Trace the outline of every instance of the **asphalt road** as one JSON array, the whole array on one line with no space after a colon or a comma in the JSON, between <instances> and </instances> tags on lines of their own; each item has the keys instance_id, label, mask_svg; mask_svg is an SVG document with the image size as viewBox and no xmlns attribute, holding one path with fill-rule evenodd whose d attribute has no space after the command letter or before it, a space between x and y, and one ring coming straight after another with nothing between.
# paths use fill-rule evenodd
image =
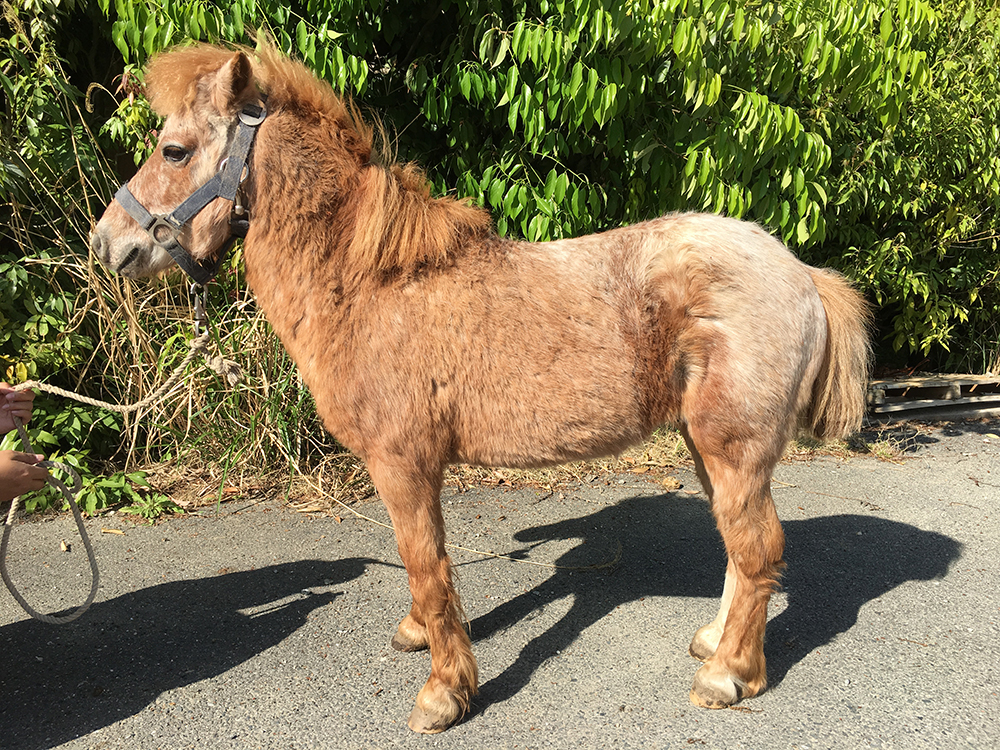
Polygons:
<instances>
[{"instance_id":1,"label":"asphalt road","mask_svg":"<svg viewBox=\"0 0 1000 750\"><path fill-rule=\"evenodd\" d=\"M28 620L8 594L0 594L0 748L471 748L993 748L1000 747L1000 567L999 562L1000 420L952 425L911 436L902 462L825 458L779 465L774 492L787 537L785 587L772 601L766 648L771 687L736 710L708 711L690 706L687 693L697 664L685 651L695 629L713 618L723 579L724 553L694 475L680 469L681 489L670 491L636 475L600 479L550 496L534 490L446 490L444 500L451 542L536 562L585 567L620 558L613 568L577 572L453 552L481 672L481 693L469 718L440 736L415 736L404 725L414 697L430 670L427 653L399 654L387 645L410 600L391 533L364 520L307 517L267 504L211 517L181 517L149 527L107 517L89 522L103 576L98 600L82 619L63 627ZM44 611L62 610L82 601L90 584L82 544L60 552L60 541L75 538L70 517L17 525L11 542L10 571L29 599ZM382 506L370 502L359 509L384 522Z\"/></svg>"}]
</instances>

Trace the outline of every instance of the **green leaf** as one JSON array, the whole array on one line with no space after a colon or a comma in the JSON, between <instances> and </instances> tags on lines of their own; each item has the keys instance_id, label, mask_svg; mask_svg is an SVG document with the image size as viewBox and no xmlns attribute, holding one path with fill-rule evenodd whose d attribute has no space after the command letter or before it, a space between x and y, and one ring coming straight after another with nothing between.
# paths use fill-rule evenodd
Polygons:
<instances>
[{"instance_id":1,"label":"green leaf","mask_svg":"<svg viewBox=\"0 0 1000 750\"><path fill-rule=\"evenodd\" d=\"M805 68L811 65L816 54L819 44L819 37L818 33L814 32L809 37L802 54L802 63Z\"/></svg>"},{"instance_id":2,"label":"green leaf","mask_svg":"<svg viewBox=\"0 0 1000 750\"><path fill-rule=\"evenodd\" d=\"M883 45L887 44L893 30L892 20L890 11L886 10L881 14L880 27L880 38Z\"/></svg>"},{"instance_id":3,"label":"green leaf","mask_svg":"<svg viewBox=\"0 0 1000 750\"><path fill-rule=\"evenodd\" d=\"M732 26L732 37L733 41L738 41L741 39L743 32L746 18L744 8L737 6L734 12Z\"/></svg>"},{"instance_id":4,"label":"green leaf","mask_svg":"<svg viewBox=\"0 0 1000 750\"><path fill-rule=\"evenodd\" d=\"M555 193L556 185L559 176L554 168L549 171L546 177L543 190L545 198L548 200L552 199Z\"/></svg>"},{"instance_id":5,"label":"green leaf","mask_svg":"<svg viewBox=\"0 0 1000 750\"><path fill-rule=\"evenodd\" d=\"M586 89L586 101L588 105L593 103L595 98L599 77L596 69L592 68L588 72L588 79Z\"/></svg>"},{"instance_id":6,"label":"green leaf","mask_svg":"<svg viewBox=\"0 0 1000 750\"><path fill-rule=\"evenodd\" d=\"M573 67L568 87L568 93L570 98L575 98L576 93L579 91L583 81L583 64L578 60Z\"/></svg>"},{"instance_id":7,"label":"green leaf","mask_svg":"<svg viewBox=\"0 0 1000 750\"><path fill-rule=\"evenodd\" d=\"M479 59L485 63L493 59L492 58L494 39L497 33L496 28L490 28L484 33L479 46Z\"/></svg>"},{"instance_id":8,"label":"green leaf","mask_svg":"<svg viewBox=\"0 0 1000 750\"><path fill-rule=\"evenodd\" d=\"M238 1L230 6L230 11L232 15L235 33L238 37L242 37L244 34L244 30L243 9Z\"/></svg>"},{"instance_id":9,"label":"green leaf","mask_svg":"<svg viewBox=\"0 0 1000 750\"><path fill-rule=\"evenodd\" d=\"M152 15L147 18L146 26L143 31L143 47L148 57L154 53L156 43L158 28L157 19Z\"/></svg>"},{"instance_id":10,"label":"green leaf","mask_svg":"<svg viewBox=\"0 0 1000 750\"><path fill-rule=\"evenodd\" d=\"M505 58L510 47L510 39L505 35L501 37L494 57L491 64L491 68L496 68L501 65Z\"/></svg>"},{"instance_id":11,"label":"green leaf","mask_svg":"<svg viewBox=\"0 0 1000 750\"><path fill-rule=\"evenodd\" d=\"M299 51L304 53L307 48L307 42L308 30L304 19L299 21L296 27L296 44Z\"/></svg>"},{"instance_id":12,"label":"green leaf","mask_svg":"<svg viewBox=\"0 0 1000 750\"><path fill-rule=\"evenodd\" d=\"M489 202L494 207L499 207L503 200L504 190L505 184L498 178L492 181L489 190Z\"/></svg>"},{"instance_id":13,"label":"green leaf","mask_svg":"<svg viewBox=\"0 0 1000 750\"><path fill-rule=\"evenodd\" d=\"M702 152L698 180L698 186L705 186L711 171L711 150L707 148Z\"/></svg>"},{"instance_id":14,"label":"green leaf","mask_svg":"<svg viewBox=\"0 0 1000 750\"><path fill-rule=\"evenodd\" d=\"M121 54L123 58L127 61L131 58L130 53L130 49L128 44L124 37L124 22L117 21L112 24L111 31L112 41Z\"/></svg>"},{"instance_id":15,"label":"green leaf","mask_svg":"<svg viewBox=\"0 0 1000 750\"><path fill-rule=\"evenodd\" d=\"M512 43L511 47L515 56L520 63L524 63L527 58L527 46L525 43L525 21L522 20L515 24L512 34Z\"/></svg>"},{"instance_id":16,"label":"green leaf","mask_svg":"<svg viewBox=\"0 0 1000 750\"><path fill-rule=\"evenodd\" d=\"M685 18L678 22L674 29L672 40L672 47L675 55L679 58L683 57L689 45L689 40L692 32L693 22L692 18Z\"/></svg>"},{"instance_id":17,"label":"green leaf","mask_svg":"<svg viewBox=\"0 0 1000 750\"><path fill-rule=\"evenodd\" d=\"M692 177L697 169L698 165L699 151L691 150L688 155L683 172L685 177Z\"/></svg>"}]
</instances>

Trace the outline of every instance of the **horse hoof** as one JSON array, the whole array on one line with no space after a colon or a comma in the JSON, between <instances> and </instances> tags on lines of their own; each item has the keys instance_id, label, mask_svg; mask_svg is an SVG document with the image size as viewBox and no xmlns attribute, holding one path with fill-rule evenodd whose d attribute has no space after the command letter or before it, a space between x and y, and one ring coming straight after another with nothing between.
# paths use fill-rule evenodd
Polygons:
<instances>
[{"instance_id":1,"label":"horse hoof","mask_svg":"<svg viewBox=\"0 0 1000 750\"><path fill-rule=\"evenodd\" d=\"M444 721L441 717L436 717L429 714L418 707L414 707L408 720L408 725L410 729L418 733L427 734L434 734L441 733L451 725L451 722Z\"/></svg>"},{"instance_id":2,"label":"horse hoof","mask_svg":"<svg viewBox=\"0 0 1000 750\"><path fill-rule=\"evenodd\" d=\"M413 652L428 648L429 641L426 627L416 622L410 614L399 623L396 633L391 640L391 646L396 650L403 652Z\"/></svg>"},{"instance_id":3,"label":"horse hoof","mask_svg":"<svg viewBox=\"0 0 1000 750\"><path fill-rule=\"evenodd\" d=\"M704 708L715 709L725 708L734 704L740 700L741 696L737 683L727 674L716 674L712 664L706 664L696 672L689 696L691 703Z\"/></svg>"},{"instance_id":4,"label":"horse hoof","mask_svg":"<svg viewBox=\"0 0 1000 750\"><path fill-rule=\"evenodd\" d=\"M465 712L457 700L441 686L431 691L425 686L417 696L416 704L408 720L408 727L415 732L426 734L435 734L443 731L458 721Z\"/></svg>"},{"instance_id":5,"label":"horse hoof","mask_svg":"<svg viewBox=\"0 0 1000 750\"><path fill-rule=\"evenodd\" d=\"M689 654L700 661L704 662L708 661L717 649L721 636L721 630L714 627L714 622L701 628L696 632L689 646Z\"/></svg>"},{"instance_id":6,"label":"horse hoof","mask_svg":"<svg viewBox=\"0 0 1000 750\"><path fill-rule=\"evenodd\" d=\"M402 652L413 652L423 650L427 648L426 644L415 643L407 641L401 638L398 633L393 636L390 644L393 649Z\"/></svg>"}]
</instances>

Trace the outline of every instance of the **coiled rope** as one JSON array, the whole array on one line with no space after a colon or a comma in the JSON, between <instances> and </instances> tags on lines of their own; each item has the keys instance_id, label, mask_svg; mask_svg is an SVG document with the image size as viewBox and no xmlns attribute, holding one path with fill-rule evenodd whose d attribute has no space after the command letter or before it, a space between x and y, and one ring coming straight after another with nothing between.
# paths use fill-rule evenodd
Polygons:
<instances>
[{"instance_id":1,"label":"coiled rope","mask_svg":"<svg viewBox=\"0 0 1000 750\"><path fill-rule=\"evenodd\" d=\"M91 588L86 602L68 615L58 616L41 614L30 606L14 585L7 569L7 550L9 537L13 522L20 505L19 498L14 498L9 509L0 541L0 575L8 589L25 612L35 619L52 624L65 624L76 620L87 611L95 599L99 585L99 573L94 552L75 498L82 488L81 478L73 468L65 464L46 460L37 464L47 469L58 469L73 478L73 491L50 472L45 480L61 492L72 510L80 536L86 550L91 570ZM134 412L160 401L176 384L190 363L208 347L211 333L202 330L203 312L201 305L196 303L196 317L195 336L191 341L187 355L160 387L146 397L135 403L127 405L115 404L95 399L54 386L36 381L27 381L14 387L15 392L31 388L72 399L88 405L123 414ZM225 377L232 386L241 376L238 364L218 356L205 358L210 369ZM26 453L34 453L28 435L19 419L13 418Z\"/></svg>"}]
</instances>

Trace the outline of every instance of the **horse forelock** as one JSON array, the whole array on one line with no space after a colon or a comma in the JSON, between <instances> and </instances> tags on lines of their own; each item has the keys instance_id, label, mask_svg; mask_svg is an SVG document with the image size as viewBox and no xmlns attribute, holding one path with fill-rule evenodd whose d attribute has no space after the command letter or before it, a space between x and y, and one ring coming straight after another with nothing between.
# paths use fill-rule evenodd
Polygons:
<instances>
[{"instance_id":1,"label":"horse forelock","mask_svg":"<svg viewBox=\"0 0 1000 750\"><path fill-rule=\"evenodd\" d=\"M282 54L273 44L265 42L257 49L237 46L229 47L201 44L172 48L155 56L146 67L146 94L156 114L166 117L187 106L193 106L197 98L200 83L219 70L238 52L243 52L251 62L254 80L258 89L268 95L268 110L292 106L300 111L324 117L356 130L362 141L370 146L373 139L372 128L365 123L354 105L338 96L327 83L318 79L305 65Z\"/></svg>"},{"instance_id":2,"label":"horse forelock","mask_svg":"<svg viewBox=\"0 0 1000 750\"><path fill-rule=\"evenodd\" d=\"M146 68L146 94L152 108L160 116L167 117L184 108L193 106L197 97L199 83L206 77L218 71L234 55L234 50L208 45L194 45L173 48L154 57Z\"/></svg>"}]
</instances>

